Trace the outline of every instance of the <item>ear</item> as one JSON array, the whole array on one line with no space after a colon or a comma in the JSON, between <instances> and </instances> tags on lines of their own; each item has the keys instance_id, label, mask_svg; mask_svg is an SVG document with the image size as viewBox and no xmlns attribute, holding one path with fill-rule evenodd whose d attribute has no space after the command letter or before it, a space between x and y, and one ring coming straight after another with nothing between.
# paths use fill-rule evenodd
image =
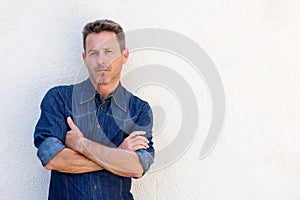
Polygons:
<instances>
[{"instance_id":1,"label":"ear","mask_svg":"<svg viewBox=\"0 0 300 200\"><path fill-rule=\"evenodd\" d=\"M125 48L122 53L123 61L123 63L121 64L123 64L127 63L129 56L129 52L127 48Z\"/></svg>"},{"instance_id":2,"label":"ear","mask_svg":"<svg viewBox=\"0 0 300 200\"><path fill-rule=\"evenodd\" d=\"M85 64L86 64L86 53L84 52L82 52L82 58Z\"/></svg>"}]
</instances>

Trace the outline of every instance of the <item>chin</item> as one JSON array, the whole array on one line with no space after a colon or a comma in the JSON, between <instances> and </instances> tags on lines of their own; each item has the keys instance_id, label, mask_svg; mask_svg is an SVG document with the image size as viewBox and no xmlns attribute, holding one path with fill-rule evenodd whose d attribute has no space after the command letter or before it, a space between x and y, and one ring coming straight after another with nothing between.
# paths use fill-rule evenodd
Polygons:
<instances>
[{"instance_id":1,"label":"chin","mask_svg":"<svg viewBox=\"0 0 300 200\"><path fill-rule=\"evenodd\" d=\"M96 83L99 85L106 85L110 83L111 81L111 79L107 78L97 78L99 79L95 79Z\"/></svg>"}]
</instances>

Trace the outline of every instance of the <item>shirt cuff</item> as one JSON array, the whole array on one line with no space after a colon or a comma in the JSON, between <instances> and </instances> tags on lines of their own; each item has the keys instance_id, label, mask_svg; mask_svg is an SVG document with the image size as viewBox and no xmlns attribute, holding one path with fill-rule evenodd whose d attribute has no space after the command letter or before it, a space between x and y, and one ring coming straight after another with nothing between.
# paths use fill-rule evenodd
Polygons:
<instances>
[{"instance_id":1,"label":"shirt cuff","mask_svg":"<svg viewBox=\"0 0 300 200\"><path fill-rule=\"evenodd\" d=\"M46 139L45 139L41 144L38 149L37 155L41 161L43 166L45 166L58 152L62 151L65 147L65 145L58 139L54 137L50 137Z\"/></svg>"},{"instance_id":2,"label":"shirt cuff","mask_svg":"<svg viewBox=\"0 0 300 200\"><path fill-rule=\"evenodd\" d=\"M154 160L153 155L146 150L145 149L141 149L137 151L136 152L139 157L141 163L144 170L144 173L146 173L149 169Z\"/></svg>"}]
</instances>

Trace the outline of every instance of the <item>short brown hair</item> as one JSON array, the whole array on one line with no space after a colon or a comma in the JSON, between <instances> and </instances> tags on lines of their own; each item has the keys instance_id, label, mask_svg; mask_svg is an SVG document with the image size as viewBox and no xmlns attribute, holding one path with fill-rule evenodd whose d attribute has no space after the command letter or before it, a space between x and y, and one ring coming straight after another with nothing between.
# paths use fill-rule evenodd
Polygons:
<instances>
[{"instance_id":1,"label":"short brown hair","mask_svg":"<svg viewBox=\"0 0 300 200\"><path fill-rule=\"evenodd\" d=\"M123 28L117 23L111 20L107 19L101 19L93 22L87 23L84 27L83 32L82 30L83 38L83 47L85 52L86 50L86 40L87 36L91 33L99 33L103 31L111 31L115 33L120 46L121 51L123 51L125 48L125 35L123 31Z\"/></svg>"}]
</instances>

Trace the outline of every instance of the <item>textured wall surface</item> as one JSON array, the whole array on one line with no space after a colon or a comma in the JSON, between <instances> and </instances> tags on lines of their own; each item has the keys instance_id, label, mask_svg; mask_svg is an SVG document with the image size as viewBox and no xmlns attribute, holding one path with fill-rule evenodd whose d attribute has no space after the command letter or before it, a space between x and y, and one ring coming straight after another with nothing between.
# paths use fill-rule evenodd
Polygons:
<instances>
[{"instance_id":1,"label":"textured wall surface","mask_svg":"<svg viewBox=\"0 0 300 200\"><path fill-rule=\"evenodd\" d=\"M201 161L198 157L209 125L211 114L209 94L202 79L193 76L193 72L183 70L184 64L180 65L176 61L150 51L132 54L131 59L124 69L124 74L140 64L138 62L171 64L183 74L190 83L197 96L200 113L199 132L183 155L172 164L158 171L149 173L139 180L134 180L132 191L137 199L149 200L158 199L194 199L217 200L241 199L266 200L300 200L300 104L300 53L300 4L298 0L251 0L245 1L231 0L201 1L115 0L42 1L36 0L20 1L10 0L0 2L0 85L1 89L0 108L0 200L10 199L39 200L47 198L49 172L43 168L37 158L32 136L34 127L39 115L39 104L46 91L52 86L77 82L83 75L81 30L85 23L98 18L110 18L120 22L127 31L146 27L167 29L183 34L197 43L206 51L215 64L224 84L226 99L226 117L222 135L211 154ZM159 104L165 109L167 121L160 134L156 134L155 143L158 150L164 148L176 135L180 110L172 96L159 87L150 86L136 92L153 105Z\"/></svg>"}]
</instances>

